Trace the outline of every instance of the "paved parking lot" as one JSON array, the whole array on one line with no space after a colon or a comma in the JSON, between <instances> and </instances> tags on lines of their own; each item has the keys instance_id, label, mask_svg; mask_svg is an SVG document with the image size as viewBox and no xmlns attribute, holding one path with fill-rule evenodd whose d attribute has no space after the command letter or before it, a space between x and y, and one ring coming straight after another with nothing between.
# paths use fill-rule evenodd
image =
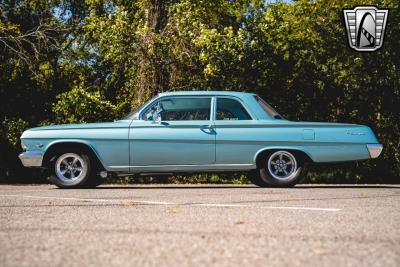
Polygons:
<instances>
[{"instance_id":1,"label":"paved parking lot","mask_svg":"<svg viewBox=\"0 0 400 267\"><path fill-rule=\"evenodd\" d=\"M400 186L383 185L373 186L315 186L303 185L290 189L266 189L249 186L216 186L212 185L174 186L105 186L95 189L63 190L50 186L16 186L0 185L0 266L207 266L400 266Z\"/></svg>"}]
</instances>

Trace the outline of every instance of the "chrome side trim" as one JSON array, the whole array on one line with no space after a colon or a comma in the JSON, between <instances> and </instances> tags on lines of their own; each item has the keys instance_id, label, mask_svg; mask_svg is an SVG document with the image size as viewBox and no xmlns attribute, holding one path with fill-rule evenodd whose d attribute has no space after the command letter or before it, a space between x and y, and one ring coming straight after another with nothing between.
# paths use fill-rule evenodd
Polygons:
<instances>
[{"instance_id":1,"label":"chrome side trim","mask_svg":"<svg viewBox=\"0 0 400 267\"><path fill-rule=\"evenodd\" d=\"M375 158L379 157L379 156L381 153L383 149L383 145L381 144L368 144L366 145L369 152L371 158Z\"/></svg>"},{"instance_id":2,"label":"chrome side trim","mask_svg":"<svg viewBox=\"0 0 400 267\"><path fill-rule=\"evenodd\" d=\"M204 165L190 164L185 164L181 165L144 165L126 166L108 166L111 168L124 168L128 167L135 168L141 167L139 168L145 167L143 168L162 167L220 167L227 166L225 167L234 166L252 166L255 164L208 164Z\"/></svg>"},{"instance_id":3,"label":"chrome side trim","mask_svg":"<svg viewBox=\"0 0 400 267\"><path fill-rule=\"evenodd\" d=\"M129 167L131 173L153 172L151 173L158 172L183 172L190 171L188 172L205 171L223 171L246 170L251 170L256 168L255 164L216 164L194 165L196 164L190 165L155 165L133 166L110 166L106 167L111 171L113 170L124 169L128 169Z\"/></svg>"},{"instance_id":4,"label":"chrome side trim","mask_svg":"<svg viewBox=\"0 0 400 267\"><path fill-rule=\"evenodd\" d=\"M42 165L42 164L44 153L43 151L27 151L20 154L19 157L24 167L41 167Z\"/></svg>"}]
</instances>

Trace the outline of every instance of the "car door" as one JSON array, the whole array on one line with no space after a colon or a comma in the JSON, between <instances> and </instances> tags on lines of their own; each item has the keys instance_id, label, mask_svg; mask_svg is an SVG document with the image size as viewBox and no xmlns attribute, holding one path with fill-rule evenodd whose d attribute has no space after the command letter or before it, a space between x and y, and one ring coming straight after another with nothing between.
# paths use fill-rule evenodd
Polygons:
<instances>
[{"instance_id":1,"label":"car door","mask_svg":"<svg viewBox=\"0 0 400 267\"><path fill-rule=\"evenodd\" d=\"M152 105L144 111L139 120L132 123L129 136L130 142L130 165L134 168L171 165L177 166L182 165L205 165L215 163L215 133L211 115L212 97L180 96L173 96L169 97L163 97L154 101Z\"/></svg>"},{"instance_id":2,"label":"car door","mask_svg":"<svg viewBox=\"0 0 400 267\"><path fill-rule=\"evenodd\" d=\"M232 167L235 165L252 165L255 152L259 146L255 140L252 140L254 136L255 124L250 112L246 109L241 100L235 97L230 97L220 96L216 98L215 119L214 123L216 132L216 164L221 165L231 165Z\"/></svg>"}]
</instances>

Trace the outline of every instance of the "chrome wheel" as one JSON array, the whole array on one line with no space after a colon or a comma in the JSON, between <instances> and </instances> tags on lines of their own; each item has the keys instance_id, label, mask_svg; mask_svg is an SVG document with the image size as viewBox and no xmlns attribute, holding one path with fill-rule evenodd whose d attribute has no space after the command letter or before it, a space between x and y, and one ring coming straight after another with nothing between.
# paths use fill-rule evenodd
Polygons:
<instances>
[{"instance_id":1,"label":"chrome wheel","mask_svg":"<svg viewBox=\"0 0 400 267\"><path fill-rule=\"evenodd\" d=\"M299 170L295 156L290 153L291 152L285 151L278 151L276 152L275 152L270 156L268 160L268 164L267 164L270 175L276 179L288 181L296 177Z\"/></svg>"},{"instance_id":2,"label":"chrome wheel","mask_svg":"<svg viewBox=\"0 0 400 267\"><path fill-rule=\"evenodd\" d=\"M85 178L88 171L88 167L86 161L80 156L74 153L67 153L62 155L58 158L56 162L55 167L56 176L63 182L69 184L75 184L81 182Z\"/></svg>"}]
</instances>

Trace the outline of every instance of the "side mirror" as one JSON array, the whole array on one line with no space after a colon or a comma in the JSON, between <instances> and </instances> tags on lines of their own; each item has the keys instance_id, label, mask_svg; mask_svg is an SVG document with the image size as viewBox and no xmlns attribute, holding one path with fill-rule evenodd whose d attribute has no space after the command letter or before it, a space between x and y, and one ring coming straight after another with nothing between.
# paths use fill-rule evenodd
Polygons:
<instances>
[{"instance_id":1,"label":"side mirror","mask_svg":"<svg viewBox=\"0 0 400 267\"><path fill-rule=\"evenodd\" d=\"M146 120L153 122L151 123L156 123L160 124L162 120L162 118L161 114L163 110L162 105L159 103L158 103L153 107L152 107L150 111L146 114Z\"/></svg>"},{"instance_id":2,"label":"side mirror","mask_svg":"<svg viewBox=\"0 0 400 267\"><path fill-rule=\"evenodd\" d=\"M146 116L146 120L149 121L153 121L153 114L151 113L147 113Z\"/></svg>"},{"instance_id":3,"label":"side mirror","mask_svg":"<svg viewBox=\"0 0 400 267\"><path fill-rule=\"evenodd\" d=\"M153 123L161 123L162 119L161 114L161 112L156 111L154 114L152 119Z\"/></svg>"}]
</instances>

